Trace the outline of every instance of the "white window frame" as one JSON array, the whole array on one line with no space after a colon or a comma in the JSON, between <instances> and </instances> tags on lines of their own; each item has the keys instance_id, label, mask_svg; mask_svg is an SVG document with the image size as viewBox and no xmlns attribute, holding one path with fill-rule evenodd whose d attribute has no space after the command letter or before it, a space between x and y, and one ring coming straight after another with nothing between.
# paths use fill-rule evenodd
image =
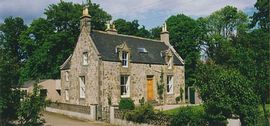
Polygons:
<instances>
[{"instance_id":1,"label":"white window frame","mask_svg":"<svg viewBox=\"0 0 270 126\"><path fill-rule=\"evenodd\" d=\"M83 52L83 60L82 58L83 62L82 60L83 64L84 65L88 65L89 60L88 59L88 52Z\"/></svg>"},{"instance_id":2,"label":"white window frame","mask_svg":"<svg viewBox=\"0 0 270 126\"><path fill-rule=\"evenodd\" d=\"M122 67L128 67L128 64L129 56L127 51L122 51Z\"/></svg>"},{"instance_id":3,"label":"white window frame","mask_svg":"<svg viewBox=\"0 0 270 126\"><path fill-rule=\"evenodd\" d=\"M167 75L167 81L166 90L167 88L166 92L167 90L167 94L173 94L173 75Z\"/></svg>"},{"instance_id":4,"label":"white window frame","mask_svg":"<svg viewBox=\"0 0 270 126\"><path fill-rule=\"evenodd\" d=\"M79 77L80 89L80 98L85 98L85 76L81 76Z\"/></svg>"},{"instance_id":5,"label":"white window frame","mask_svg":"<svg viewBox=\"0 0 270 126\"><path fill-rule=\"evenodd\" d=\"M69 81L69 71L65 71L65 80L68 81Z\"/></svg>"},{"instance_id":6,"label":"white window frame","mask_svg":"<svg viewBox=\"0 0 270 126\"><path fill-rule=\"evenodd\" d=\"M130 76L128 75L121 75L120 80L120 93L121 97L130 97L130 87L129 89L130 85ZM122 91L123 88L125 91Z\"/></svg>"},{"instance_id":7,"label":"white window frame","mask_svg":"<svg viewBox=\"0 0 270 126\"><path fill-rule=\"evenodd\" d=\"M68 89L65 89L65 100L68 101L69 99L69 94Z\"/></svg>"}]
</instances>

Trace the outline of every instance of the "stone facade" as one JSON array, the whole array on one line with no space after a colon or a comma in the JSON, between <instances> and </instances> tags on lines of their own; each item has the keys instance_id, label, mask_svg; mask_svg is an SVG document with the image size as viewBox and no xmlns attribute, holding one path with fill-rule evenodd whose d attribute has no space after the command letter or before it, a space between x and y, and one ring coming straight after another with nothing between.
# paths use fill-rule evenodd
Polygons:
<instances>
[{"instance_id":1,"label":"stone facade","mask_svg":"<svg viewBox=\"0 0 270 126\"><path fill-rule=\"evenodd\" d=\"M147 96L147 90L146 92L147 84L147 76L151 76L153 77L154 95L156 101L158 101L157 87L157 82L161 81L160 80L161 69L163 69L164 75L164 82L166 83L166 79L167 75L173 75L175 79L173 79L173 94L167 94L165 90L164 92L165 96L164 97L165 103L168 104L175 104L175 98L180 95L180 88L181 86L183 90L184 88L184 67L182 66L174 66L173 70L168 70L167 65L144 64L132 63L131 62L129 68L123 68L120 63L114 62L102 61L102 87L103 92L102 101L105 101L104 105L106 105L109 95L112 99L112 104L116 106L119 102L121 97L120 94L120 75L129 75L130 77L130 98L135 101L134 102L135 104L139 104L139 101L143 96L146 100ZM183 98L184 100L184 96L183 94Z\"/></svg>"},{"instance_id":2,"label":"stone facade","mask_svg":"<svg viewBox=\"0 0 270 126\"><path fill-rule=\"evenodd\" d=\"M120 91L121 90L120 83L120 79L121 75L129 75L129 88L130 93L129 97L134 100L135 104L139 104L139 99L144 98L147 102L147 78L151 77L153 85L153 100L158 102L157 84L160 80L161 70L164 74L164 104L176 104L175 98L180 96L180 88L185 89L184 68L183 62L181 58L169 43L169 40L164 40L167 44L162 44L163 42L156 40L145 39L132 36L127 36L121 35L127 38L137 39L143 41L150 42L154 44L159 43L162 48L166 47L172 56L176 56L172 60L179 60L180 64L176 64L170 69L166 63L163 63L167 57L162 59L162 63L150 63L152 62L144 63L134 62L128 58L128 67L122 67L121 59L113 61L102 59L102 54L95 44L94 40L91 36L91 28L89 31L90 26L82 25L81 29L81 33L78 39L76 46L72 55L61 67L61 76L62 102L64 103L81 105L86 106L95 105L108 106L108 99L112 99L112 105L118 105L121 98ZM167 75L173 76L173 92L169 94L166 91ZM85 98L80 98L80 82L79 77L85 76ZM88 55L88 65L83 64L84 59L83 55L86 51ZM162 32L163 39L168 39L168 32L166 30ZM108 34L118 36L117 32L112 33L110 32L102 32L102 34ZM161 59L162 50L157 50L159 54L157 58ZM82 21L90 21L88 20L83 20L83 16L80 23L88 24ZM68 63L70 67L65 67ZM183 94L183 104L185 98ZM131 58L134 53L131 53ZM85 16L88 18L91 16Z\"/></svg>"}]
</instances>

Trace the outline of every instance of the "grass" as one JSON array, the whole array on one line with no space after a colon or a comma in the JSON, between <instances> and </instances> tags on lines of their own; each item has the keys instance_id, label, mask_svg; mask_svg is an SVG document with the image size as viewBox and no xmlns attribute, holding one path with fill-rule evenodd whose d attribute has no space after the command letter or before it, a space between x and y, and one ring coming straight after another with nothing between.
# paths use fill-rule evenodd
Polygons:
<instances>
[{"instance_id":1,"label":"grass","mask_svg":"<svg viewBox=\"0 0 270 126\"><path fill-rule=\"evenodd\" d=\"M169 110L164 111L164 114L171 115L172 115L172 116L177 114L179 110L186 108L184 107L181 107L177 108ZM201 105L197 105L199 106L191 106L189 107L193 110L191 111L199 112L203 112L204 110L203 106Z\"/></svg>"},{"instance_id":2,"label":"grass","mask_svg":"<svg viewBox=\"0 0 270 126\"><path fill-rule=\"evenodd\" d=\"M178 108L177 108L169 110L164 111L165 114L170 115L176 115L177 114L179 110L186 108L184 107L180 107ZM189 106L191 107L193 111L202 112L204 111L204 109L202 105L197 105L199 106ZM270 104L266 104L266 109L269 113L270 111ZM261 104L259 107L259 110L262 114L263 112L263 110Z\"/></svg>"}]
</instances>

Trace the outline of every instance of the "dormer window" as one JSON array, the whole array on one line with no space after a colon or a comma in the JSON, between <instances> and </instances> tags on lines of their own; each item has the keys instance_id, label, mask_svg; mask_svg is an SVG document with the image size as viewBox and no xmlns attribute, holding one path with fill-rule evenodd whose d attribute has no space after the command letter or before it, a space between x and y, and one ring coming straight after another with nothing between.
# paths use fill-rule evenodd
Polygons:
<instances>
[{"instance_id":1,"label":"dormer window","mask_svg":"<svg viewBox=\"0 0 270 126\"><path fill-rule=\"evenodd\" d=\"M83 65L88 65L88 52L84 52L83 55Z\"/></svg>"},{"instance_id":2,"label":"dormer window","mask_svg":"<svg viewBox=\"0 0 270 126\"><path fill-rule=\"evenodd\" d=\"M128 67L128 52L124 51L122 51L122 66L124 67Z\"/></svg>"}]
</instances>

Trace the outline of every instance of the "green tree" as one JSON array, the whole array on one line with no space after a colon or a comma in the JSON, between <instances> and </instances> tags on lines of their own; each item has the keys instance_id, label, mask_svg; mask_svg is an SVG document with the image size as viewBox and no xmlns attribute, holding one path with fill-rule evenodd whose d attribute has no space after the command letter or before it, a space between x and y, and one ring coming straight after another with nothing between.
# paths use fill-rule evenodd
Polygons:
<instances>
[{"instance_id":1,"label":"green tree","mask_svg":"<svg viewBox=\"0 0 270 126\"><path fill-rule=\"evenodd\" d=\"M115 25L118 33L122 34L131 35L143 37L147 38L150 37L150 32L147 30L146 30L144 26L141 26L141 29L139 23L138 24L138 20L134 20L130 22L131 21L127 21L123 19L118 19L113 22Z\"/></svg>"},{"instance_id":2,"label":"green tree","mask_svg":"<svg viewBox=\"0 0 270 126\"><path fill-rule=\"evenodd\" d=\"M150 37L151 39L155 39L159 40L160 38L161 29L163 29L159 26L156 27L151 29L150 30Z\"/></svg>"},{"instance_id":3,"label":"green tree","mask_svg":"<svg viewBox=\"0 0 270 126\"><path fill-rule=\"evenodd\" d=\"M18 72L21 66L21 61L22 61L24 57L21 51L21 47L19 43L18 36L27 28L24 24L24 23L23 19L17 17L15 18L11 17L7 17L4 21L4 23L0 25L0 125L6 125L12 121L16 119L17 119L16 112L19 105L20 99L19 91L17 89L19 86L18 82L19 78L19 72Z\"/></svg>"},{"instance_id":4,"label":"green tree","mask_svg":"<svg viewBox=\"0 0 270 126\"><path fill-rule=\"evenodd\" d=\"M46 121L40 117L43 115L41 113L45 107L47 103L47 101L45 101L45 97L40 95L40 87L36 84L34 84L33 93L31 94L26 94L26 95L22 97L22 99L20 103L20 106L17 112L17 114L19 118L19 124L22 126L40 126Z\"/></svg>"},{"instance_id":5,"label":"green tree","mask_svg":"<svg viewBox=\"0 0 270 126\"><path fill-rule=\"evenodd\" d=\"M264 30L269 30L269 15L270 17L269 12L269 0L257 0L257 1L254 6L257 10L256 13L255 11L252 17L252 22L251 26L254 27L258 24L258 26Z\"/></svg>"},{"instance_id":6,"label":"green tree","mask_svg":"<svg viewBox=\"0 0 270 126\"><path fill-rule=\"evenodd\" d=\"M59 3L50 5L45 11L46 18L41 18L34 20L30 26L20 37L21 44L23 45L23 51L26 55L26 59L24 63L24 66L21 70L21 82L32 79L34 80L36 79L59 78L60 73L59 67L66 59L72 52L76 44L80 32L79 28L80 24L80 18L82 14L82 5L69 2L61 2ZM89 12L92 17L91 21L91 25L92 29L104 30L106 21L111 19L111 16L104 11L96 4L89 2L85 6L89 6Z\"/></svg>"},{"instance_id":7,"label":"green tree","mask_svg":"<svg viewBox=\"0 0 270 126\"><path fill-rule=\"evenodd\" d=\"M206 114L206 118L208 119L210 125L226 125L226 118L230 118L234 115L240 116L239 117L242 125L256 125L258 120L258 98L254 91L253 91L251 87L252 83L245 76L241 75L239 71L216 65L211 62L206 63L208 64L202 65L197 70L197 78L196 85L200 90L200 95L204 102L204 106Z\"/></svg>"},{"instance_id":8,"label":"green tree","mask_svg":"<svg viewBox=\"0 0 270 126\"><path fill-rule=\"evenodd\" d=\"M182 14L177 15L169 17L166 22L168 27L168 30L170 34L170 42L185 61L185 80L186 86L192 86L194 83L195 76L194 75L197 63L199 59L200 54L198 36L200 34L198 31L198 26L197 22L193 19L189 17Z\"/></svg>"}]
</instances>

